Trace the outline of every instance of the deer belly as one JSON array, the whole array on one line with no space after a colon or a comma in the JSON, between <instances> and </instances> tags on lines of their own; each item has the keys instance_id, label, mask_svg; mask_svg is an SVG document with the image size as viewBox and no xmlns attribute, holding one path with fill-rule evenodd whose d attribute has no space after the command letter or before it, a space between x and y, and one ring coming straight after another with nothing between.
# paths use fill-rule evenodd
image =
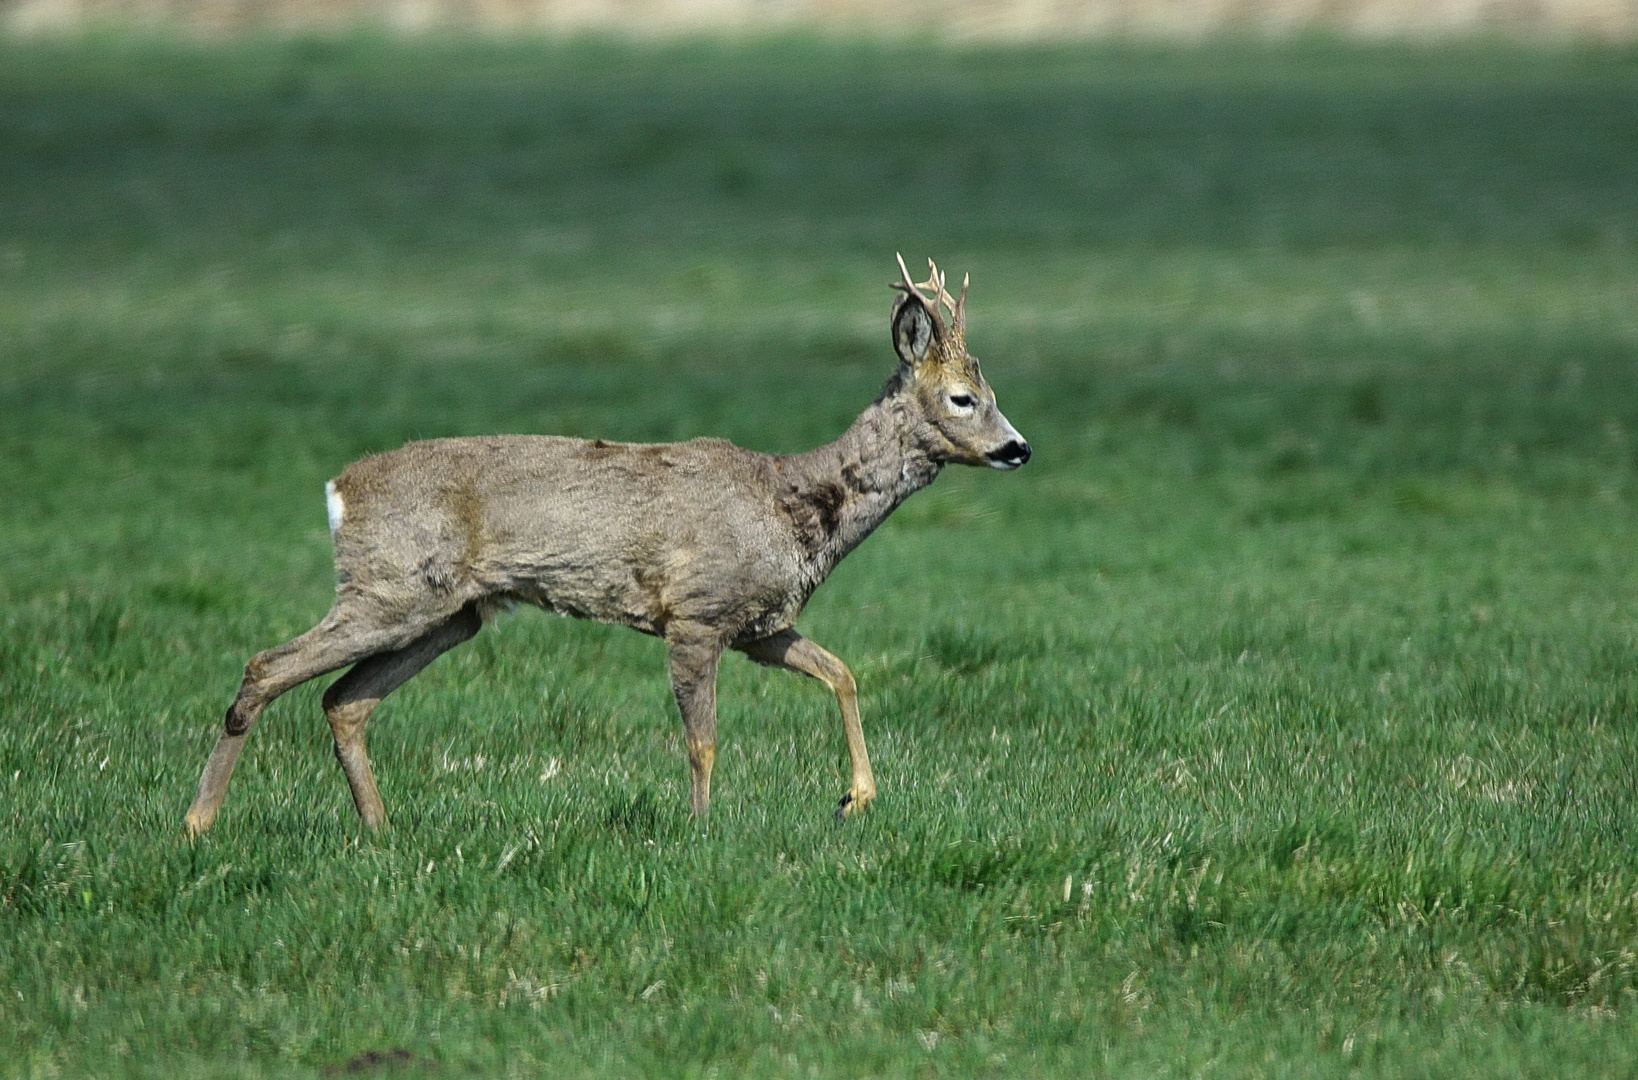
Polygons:
<instances>
[{"instance_id":1,"label":"deer belly","mask_svg":"<svg viewBox=\"0 0 1638 1080\"><path fill-rule=\"evenodd\" d=\"M629 568L579 564L554 560L552 565L531 567L527 572L508 576L509 580L497 591L540 608L566 616L631 627L657 634L664 623L663 603L658 589L644 580L644 575Z\"/></svg>"}]
</instances>

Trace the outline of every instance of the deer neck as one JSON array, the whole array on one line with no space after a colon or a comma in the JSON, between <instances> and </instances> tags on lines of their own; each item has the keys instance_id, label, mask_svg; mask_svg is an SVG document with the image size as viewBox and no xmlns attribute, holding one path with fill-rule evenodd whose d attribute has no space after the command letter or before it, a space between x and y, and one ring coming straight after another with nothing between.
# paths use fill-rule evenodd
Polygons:
<instances>
[{"instance_id":1,"label":"deer neck","mask_svg":"<svg viewBox=\"0 0 1638 1080\"><path fill-rule=\"evenodd\" d=\"M836 441L808 452L785 459L798 528L809 548L820 581L847 554L875 530L903 501L932 482L943 467L926 453L916 438L914 403L904 390L900 376L893 377L880 395Z\"/></svg>"}]
</instances>

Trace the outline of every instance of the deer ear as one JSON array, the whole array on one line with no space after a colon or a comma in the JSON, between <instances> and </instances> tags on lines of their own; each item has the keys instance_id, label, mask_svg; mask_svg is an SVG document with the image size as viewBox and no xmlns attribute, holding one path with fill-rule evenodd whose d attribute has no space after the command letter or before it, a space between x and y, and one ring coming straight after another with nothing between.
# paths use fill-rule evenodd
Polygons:
<instances>
[{"instance_id":1,"label":"deer ear","mask_svg":"<svg viewBox=\"0 0 1638 1080\"><path fill-rule=\"evenodd\" d=\"M901 299L893 315L892 330L895 348L903 363L913 368L923 365L927 360L938 337L937 326L924 301L913 295L907 295Z\"/></svg>"}]
</instances>

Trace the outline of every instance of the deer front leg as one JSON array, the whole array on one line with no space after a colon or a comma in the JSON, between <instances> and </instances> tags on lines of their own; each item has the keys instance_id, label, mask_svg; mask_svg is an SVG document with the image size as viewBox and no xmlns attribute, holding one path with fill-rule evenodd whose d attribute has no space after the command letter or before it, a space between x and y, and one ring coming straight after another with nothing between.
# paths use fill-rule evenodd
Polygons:
<instances>
[{"instance_id":1,"label":"deer front leg","mask_svg":"<svg viewBox=\"0 0 1638 1080\"><path fill-rule=\"evenodd\" d=\"M849 791L842 797L836 812L838 820L857 814L876 796L876 788L869 760L858 709L856 683L847 666L834 655L792 629L779 634L737 647L755 662L811 675L827 684L836 696L842 716L852 767L852 782Z\"/></svg>"},{"instance_id":2,"label":"deer front leg","mask_svg":"<svg viewBox=\"0 0 1638 1080\"><path fill-rule=\"evenodd\" d=\"M714 761L716 725L716 683L722 643L716 631L698 624L674 624L666 629L671 682L681 715L691 770L691 810L696 817L703 816L708 809L712 768Z\"/></svg>"}]
</instances>

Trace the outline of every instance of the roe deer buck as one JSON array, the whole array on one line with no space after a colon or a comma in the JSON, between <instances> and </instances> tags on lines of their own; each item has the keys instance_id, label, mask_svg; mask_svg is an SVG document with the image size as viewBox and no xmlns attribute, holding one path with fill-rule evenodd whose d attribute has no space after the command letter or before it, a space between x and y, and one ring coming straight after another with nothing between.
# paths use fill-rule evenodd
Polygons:
<instances>
[{"instance_id":1,"label":"roe deer buck","mask_svg":"<svg viewBox=\"0 0 1638 1080\"><path fill-rule=\"evenodd\" d=\"M692 772L692 811L707 809L715 743L717 669L724 648L737 649L756 662L812 675L827 684L838 700L851 757L852 781L837 817L861 810L877 794L858 714L855 680L843 662L792 629L807 599L837 564L910 495L929 484L947 462L1017 469L1032 451L1003 415L964 342L966 285L953 300L931 260L929 281L914 285L901 257L890 331L901 363L879 396L835 443L789 456L748 451L716 438L653 446L546 436L493 436L422 441L354 463L326 487L339 583L333 608L313 630L252 658L185 821L196 836L211 828L248 731L271 701L300 683L350 664L356 665L325 692L322 702L359 815L368 827L383 825L385 813L365 750L365 725L377 703L442 653L476 634L492 607L519 600L559 613L628 626L665 639Z\"/></svg>"}]
</instances>

